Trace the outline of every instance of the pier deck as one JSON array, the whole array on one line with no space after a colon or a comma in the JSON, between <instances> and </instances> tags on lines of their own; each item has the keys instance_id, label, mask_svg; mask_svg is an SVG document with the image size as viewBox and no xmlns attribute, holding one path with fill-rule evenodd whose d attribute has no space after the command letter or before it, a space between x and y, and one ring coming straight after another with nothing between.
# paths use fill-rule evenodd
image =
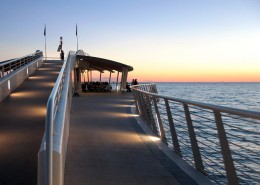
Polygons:
<instances>
[{"instance_id":1,"label":"pier deck","mask_svg":"<svg viewBox=\"0 0 260 185\"><path fill-rule=\"evenodd\" d=\"M37 156L44 131L46 106L47 101L60 70L62 63L44 63L40 69L36 71L33 75L17 88L13 93L0 103L0 178L0 185L33 185L37 184Z\"/></svg>"},{"instance_id":2,"label":"pier deck","mask_svg":"<svg viewBox=\"0 0 260 185\"><path fill-rule=\"evenodd\" d=\"M167 184L180 184L179 181L190 184L197 184L175 168L177 167L156 147L154 147L151 140L144 140L139 136L144 135L136 120L131 113L130 108L134 101L131 93L127 94L119 95L115 93L87 93L82 94L78 97L73 98L70 128L70 134L68 144L65 172L65 185L86 185L84 184L99 185L103 184L110 185L119 185L158 184L162 185Z\"/></svg>"}]
</instances>

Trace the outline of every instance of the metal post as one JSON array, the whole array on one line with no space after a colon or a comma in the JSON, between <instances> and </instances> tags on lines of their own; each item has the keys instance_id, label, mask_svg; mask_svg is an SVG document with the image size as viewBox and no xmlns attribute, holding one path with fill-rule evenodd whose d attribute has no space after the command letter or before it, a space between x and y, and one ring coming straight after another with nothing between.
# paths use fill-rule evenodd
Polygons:
<instances>
[{"instance_id":1,"label":"metal post","mask_svg":"<svg viewBox=\"0 0 260 185\"><path fill-rule=\"evenodd\" d=\"M149 125L150 124L147 113L147 106L145 98L144 99L145 95L142 93L138 92L141 104L141 111L142 109L141 114L142 112L141 116L147 124L151 127L153 126Z\"/></svg>"},{"instance_id":2,"label":"metal post","mask_svg":"<svg viewBox=\"0 0 260 185\"><path fill-rule=\"evenodd\" d=\"M100 71L100 77L99 81L101 84L101 77L102 73Z\"/></svg>"},{"instance_id":3,"label":"metal post","mask_svg":"<svg viewBox=\"0 0 260 185\"><path fill-rule=\"evenodd\" d=\"M153 131L158 135L158 131L154 118L151 105L150 98L148 95L145 95L146 99L147 111L148 122L149 121L151 126L152 126Z\"/></svg>"},{"instance_id":4,"label":"metal post","mask_svg":"<svg viewBox=\"0 0 260 185\"><path fill-rule=\"evenodd\" d=\"M160 113L158 109L157 102L155 97L152 97L155 110L157 117L158 124L159 126L160 134L160 138L166 143L167 143L167 139L165 133L162 121L160 115Z\"/></svg>"},{"instance_id":5,"label":"metal post","mask_svg":"<svg viewBox=\"0 0 260 185\"><path fill-rule=\"evenodd\" d=\"M222 154L225 168L228 182L229 185L238 185L239 183L238 177L237 176L235 167L233 161L230 149L226 135L221 115L219 111L214 110L214 113L218 135L220 143Z\"/></svg>"},{"instance_id":6,"label":"metal post","mask_svg":"<svg viewBox=\"0 0 260 185\"><path fill-rule=\"evenodd\" d=\"M183 105L185 113L186 120L189 134L189 136L191 144L192 151L195 164L195 166L197 170L203 172L201 173L205 173L204 171L204 167L202 161L200 152L197 141L196 136L192 122L190 115L190 112L187 104L183 103Z\"/></svg>"},{"instance_id":7,"label":"metal post","mask_svg":"<svg viewBox=\"0 0 260 185\"><path fill-rule=\"evenodd\" d=\"M46 43L46 33L45 35L45 60L47 60L47 56Z\"/></svg>"},{"instance_id":8,"label":"metal post","mask_svg":"<svg viewBox=\"0 0 260 185\"><path fill-rule=\"evenodd\" d=\"M137 94L138 93L134 90L133 89L133 93L136 106L136 110L137 114L140 114L139 105Z\"/></svg>"},{"instance_id":9,"label":"metal post","mask_svg":"<svg viewBox=\"0 0 260 185\"><path fill-rule=\"evenodd\" d=\"M143 116L144 112L143 114L144 110L143 111L144 108L142 104L142 97L141 99L142 94L139 92L137 92L137 96L139 105L139 114L142 118Z\"/></svg>"},{"instance_id":10,"label":"metal post","mask_svg":"<svg viewBox=\"0 0 260 185\"><path fill-rule=\"evenodd\" d=\"M172 141L173 141L174 151L181 156L182 156L181 153L180 147L176 131L172 116L172 114L170 108L169 103L167 99L164 99L166 107L168 119L169 124L171 133Z\"/></svg>"}]
</instances>

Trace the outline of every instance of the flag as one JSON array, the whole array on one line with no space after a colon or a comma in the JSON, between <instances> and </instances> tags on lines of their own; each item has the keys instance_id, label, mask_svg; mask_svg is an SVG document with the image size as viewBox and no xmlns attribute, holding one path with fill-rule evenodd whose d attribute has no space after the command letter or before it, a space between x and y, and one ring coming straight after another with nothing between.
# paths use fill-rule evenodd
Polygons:
<instances>
[{"instance_id":1,"label":"flag","mask_svg":"<svg viewBox=\"0 0 260 185\"><path fill-rule=\"evenodd\" d=\"M46 26L45 24L44 32L44 36L46 36Z\"/></svg>"},{"instance_id":2,"label":"flag","mask_svg":"<svg viewBox=\"0 0 260 185\"><path fill-rule=\"evenodd\" d=\"M76 25L76 37L77 35L77 23Z\"/></svg>"}]
</instances>

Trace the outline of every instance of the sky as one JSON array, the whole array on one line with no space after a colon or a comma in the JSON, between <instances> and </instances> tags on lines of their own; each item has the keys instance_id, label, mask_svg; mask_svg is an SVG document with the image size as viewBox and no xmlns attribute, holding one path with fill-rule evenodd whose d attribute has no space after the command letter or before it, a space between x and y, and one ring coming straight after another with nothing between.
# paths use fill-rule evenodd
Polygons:
<instances>
[{"instance_id":1,"label":"sky","mask_svg":"<svg viewBox=\"0 0 260 185\"><path fill-rule=\"evenodd\" d=\"M59 57L57 50L59 43L59 37L62 36L65 55L71 50L77 50L76 23L78 27L79 48L92 56L114 60L134 67L134 71L129 73L128 82L134 78L144 82L260 82L260 0L254 0L123 0L86 0L68 1L46 0L42 1L28 0L1 0L0 13L0 61L23 56L39 50L44 51L45 40L44 35L44 25L46 24L47 57Z\"/></svg>"}]
</instances>

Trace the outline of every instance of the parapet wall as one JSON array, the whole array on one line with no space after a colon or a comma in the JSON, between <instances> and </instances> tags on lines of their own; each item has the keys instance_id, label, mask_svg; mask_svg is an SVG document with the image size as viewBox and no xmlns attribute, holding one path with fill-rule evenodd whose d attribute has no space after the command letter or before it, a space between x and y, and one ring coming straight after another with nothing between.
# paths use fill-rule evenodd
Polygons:
<instances>
[{"instance_id":1,"label":"parapet wall","mask_svg":"<svg viewBox=\"0 0 260 185\"><path fill-rule=\"evenodd\" d=\"M2 101L18 87L23 83L25 79L26 79L38 69L43 63L43 57L41 57L20 68L15 71L14 71L9 75L6 76L0 79L0 102Z\"/></svg>"}]
</instances>

